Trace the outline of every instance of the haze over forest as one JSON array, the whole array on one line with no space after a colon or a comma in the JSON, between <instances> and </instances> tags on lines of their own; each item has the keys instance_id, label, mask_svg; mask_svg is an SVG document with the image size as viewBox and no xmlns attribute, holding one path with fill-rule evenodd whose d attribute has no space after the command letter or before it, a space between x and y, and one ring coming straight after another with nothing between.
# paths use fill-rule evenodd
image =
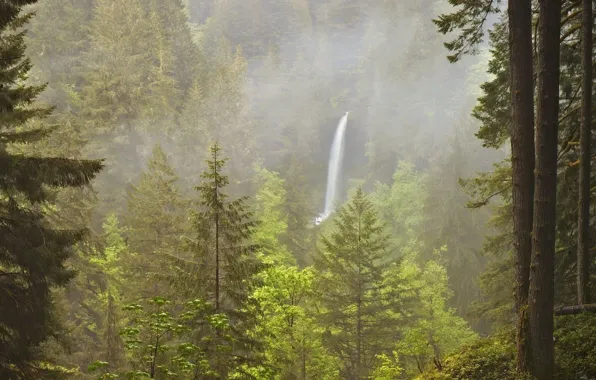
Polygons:
<instances>
[{"instance_id":1,"label":"haze over forest","mask_svg":"<svg viewBox=\"0 0 596 380\"><path fill-rule=\"evenodd\" d=\"M353 380L430 379L507 380L596 379L596 322L589 294L594 292L594 260L589 254L592 225L589 185L592 168L580 159L580 129L591 113L581 85L586 65L582 60L582 12L591 0L519 0L534 10L528 42L536 44L545 25L537 25L544 3L562 4L561 29L552 33L560 43L557 120L547 124L544 101L555 96L538 86L532 137L541 143L547 125L554 125L555 166L545 167L540 143L524 150L517 141L525 102L515 102L522 80L515 76L518 29L508 30L507 4L486 0L0 0L0 203L0 379L198 379ZM349 112L335 211L319 224L314 220L323 212L331 147L339 119ZM540 231L524 252L522 216L533 214ZM536 171L524 177L510 152L536 158ZM542 172L555 180L544 198L519 198L542 188ZM534 270L552 264L552 275L523 274L525 253ZM551 204L553 242L539 228ZM555 345L541 353L536 342L555 336ZM544 51L536 48L528 55L544 65ZM530 87L548 80L537 69ZM527 276L531 296L519 294ZM538 245L552 261L541 262ZM534 312L533 299L546 307ZM536 277L550 290L542 294ZM537 363L552 365L545 374Z\"/></svg>"}]
</instances>

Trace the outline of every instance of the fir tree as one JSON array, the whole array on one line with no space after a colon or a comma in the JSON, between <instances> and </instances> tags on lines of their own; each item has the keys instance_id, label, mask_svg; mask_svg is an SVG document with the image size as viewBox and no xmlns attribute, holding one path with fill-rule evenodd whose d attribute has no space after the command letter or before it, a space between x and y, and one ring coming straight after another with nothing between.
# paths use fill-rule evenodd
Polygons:
<instances>
[{"instance_id":1,"label":"fir tree","mask_svg":"<svg viewBox=\"0 0 596 380\"><path fill-rule=\"evenodd\" d=\"M329 235L322 238L322 251L316 257L314 267L318 269L320 280L320 302L323 307L321 321L328 329L326 344L343 362L341 377L347 379L365 379L374 367L377 355L390 351L392 324L389 320L398 300L390 300L382 285L384 272L389 267L386 258L390 252L389 236L384 233L384 227L379 221L372 204L359 188L355 196L346 206L341 208L334 221L335 230Z\"/></svg>"},{"instance_id":2,"label":"fir tree","mask_svg":"<svg viewBox=\"0 0 596 380\"><path fill-rule=\"evenodd\" d=\"M180 162L175 166L183 168L203 169L203 163L196 159L202 156L201 149L212 141L225 141L231 153L230 165L228 169L234 181L230 183L231 191L236 192L236 186L239 182L246 181L251 171L255 155L253 125L244 93L244 84L247 68L247 62L240 48L233 50L225 40L220 43L220 48L212 54L214 62L210 65L205 80L196 80L191 88L181 115L180 127L174 134L179 147L190 153L184 157L185 161ZM195 173L182 172L183 177L190 176Z\"/></svg>"},{"instance_id":3,"label":"fir tree","mask_svg":"<svg viewBox=\"0 0 596 380\"><path fill-rule=\"evenodd\" d=\"M86 153L101 154L108 158L109 169L99 176L97 186L100 193L100 203L96 210L99 221L108 209L124 210L125 190L128 184L136 180L141 168L140 148L144 142L143 132L157 133L163 125L172 125L175 117L175 108L173 104L180 97L171 74L173 70L171 49L157 13L149 13L140 0L123 1L107 0L97 0L94 4L92 19L89 24L89 48L82 57L84 68L82 85L74 104L86 138L90 140L86 147Z\"/></svg>"},{"instance_id":4,"label":"fir tree","mask_svg":"<svg viewBox=\"0 0 596 380\"><path fill-rule=\"evenodd\" d=\"M77 187L86 185L102 168L101 162L20 154L15 147L20 144L34 144L44 139L53 129L42 126L33 129L27 128L27 121L46 117L52 109L30 106L46 86L27 86L23 83L32 65L25 55L24 31L20 30L32 15L22 13L24 6L37 2L33 0L23 1L10 0L2 3L0 22L0 84L0 181L2 220L0 224L0 304L5 312L0 317L0 377L5 379L28 378L39 378L40 345L53 335L55 327L51 289L67 284L75 273L64 265L74 246L84 235L84 230L55 230L44 216L44 210L52 199L48 188Z\"/></svg>"},{"instance_id":5,"label":"fir tree","mask_svg":"<svg viewBox=\"0 0 596 380\"><path fill-rule=\"evenodd\" d=\"M134 185L128 194L127 201L128 205L125 220L128 230L128 240L132 249L136 254L126 265L137 280L138 293L130 296L140 296L144 298L149 298L166 294L167 287L166 282L172 281L172 274L167 268L167 261L166 256L176 253L181 247L181 238L186 230L186 220L184 208L185 203L181 196L177 183L178 177L168 161L166 154L160 145L156 145L149 161L147 170L142 173L138 184Z\"/></svg>"},{"instance_id":6,"label":"fir tree","mask_svg":"<svg viewBox=\"0 0 596 380\"><path fill-rule=\"evenodd\" d=\"M450 149L441 159L428 177L426 186L428 193L424 206L424 218L420 238L424 243L427 252L431 252L443 245L447 246L445 266L449 276L450 287L454 290L453 306L457 308L460 316L468 317L471 303L479 298L479 290L477 280L483 269L484 263L481 253L483 240L486 230L484 226L486 222L487 210L471 210L466 207L470 199L458 181L469 171L473 157L464 147L471 145L468 140L462 141L463 137L458 134L452 141Z\"/></svg>"},{"instance_id":7,"label":"fir tree","mask_svg":"<svg viewBox=\"0 0 596 380\"><path fill-rule=\"evenodd\" d=\"M167 1L149 0L150 8L150 12L158 16L161 30L162 30L167 44L171 50L171 76L175 79L177 88L181 94L181 99L185 98L192 85L198 77L203 59L197 45L193 42L190 28L187 23L188 19L185 13L183 2L180 0ZM180 106L184 103L180 102Z\"/></svg>"},{"instance_id":8,"label":"fir tree","mask_svg":"<svg viewBox=\"0 0 596 380\"><path fill-rule=\"evenodd\" d=\"M217 311L240 307L246 300L246 284L254 273L256 261L254 255L257 246L250 242L254 230L258 223L253 220L253 214L246 204L247 196L230 201L223 191L229 183L229 178L221 173L227 159L220 157L221 149L217 143L210 148L211 157L207 162L208 169L200 176L205 180L196 188L200 195L199 204L201 208L194 218L194 226L198 239L195 246L197 255L210 270L211 274L206 281L211 284L210 297Z\"/></svg>"},{"instance_id":9,"label":"fir tree","mask_svg":"<svg viewBox=\"0 0 596 380\"><path fill-rule=\"evenodd\" d=\"M250 298L257 275L262 266L256 256L258 246L252 243L252 236L258 223L253 220L253 212L248 209L246 197L230 200L224 191L229 182L229 178L221 173L228 159L221 158L221 147L216 143L210 149L210 157L207 161L207 169L202 173L203 183L195 188L199 192L198 211L191 214L195 236L190 245L194 258L172 256L173 264L179 271L178 283L183 293L193 297L200 293L212 307L213 321L222 320L229 321L232 331L228 332L222 331L215 322L206 328L198 326L196 332L197 339L205 339L207 335L210 342L209 359L218 376L224 378L236 370L241 370L242 366L255 361L259 353L255 348L256 341L247 337L246 333L254 323L254 313L249 312L248 307L252 302Z\"/></svg>"}]
</instances>

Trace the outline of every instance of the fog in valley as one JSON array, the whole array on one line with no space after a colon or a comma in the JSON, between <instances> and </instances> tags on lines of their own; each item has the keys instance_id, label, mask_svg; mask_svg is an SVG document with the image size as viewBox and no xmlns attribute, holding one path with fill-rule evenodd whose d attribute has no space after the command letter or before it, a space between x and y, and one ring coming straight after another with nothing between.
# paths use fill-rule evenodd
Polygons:
<instances>
[{"instance_id":1,"label":"fog in valley","mask_svg":"<svg viewBox=\"0 0 596 380\"><path fill-rule=\"evenodd\" d=\"M0 379L251 379L300 380L480 379L474 371L490 374L482 379L516 380L514 345L514 313L515 234L509 135L518 124L511 117L509 43L505 2L428 0L7 0L0 22L0 120L2 124L0 166L6 227L0 227L0 308L15 310L16 318L0 319ZM579 2L563 2L576 28L564 26L561 113L559 171L559 184L555 299L558 304L575 303L575 264L577 209L579 98L578 43L565 41L579 34ZM558 374L580 368L557 350ZM447 58L463 50L456 63Z\"/></svg>"}]
</instances>

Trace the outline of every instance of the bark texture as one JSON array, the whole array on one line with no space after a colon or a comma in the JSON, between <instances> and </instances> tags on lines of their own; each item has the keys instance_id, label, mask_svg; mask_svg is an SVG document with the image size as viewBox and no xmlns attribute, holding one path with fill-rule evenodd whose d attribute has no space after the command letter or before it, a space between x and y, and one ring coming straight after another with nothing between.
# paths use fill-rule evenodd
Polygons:
<instances>
[{"instance_id":1,"label":"bark texture","mask_svg":"<svg viewBox=\"0 0 596 380\"><path fill-rule=\"evenodd\" d=\"M556 211L558 127L560 62L561 0L539 0L540 16L538 31L538 83L536 137L535 141L536 159L532 256L528 312L528 320L530 331L531 372L539 380L551 380L554 372L554 350L553 339L554 317L554 268Z\"/></svg>"},{"instance_id":2,"label":"bark texture","mask_svg":"<svg viewBox=\"0 0 596 380\"><path fill-rule=\"evenodd\" d=\"M578 304L583 305L591 302L589 283L589 247L590 241L589 237L590 181L591 152L592 86L592 27L593 23L592 12L592 0L583 0L582 13L582 64L583 68L582 79L582 108L580 136L580 161L579 184L578 225L577 277L577 284Z\"/></svg>"},{"instance_id":3,"label":"bark texture","mask_svg":"<svg viewBox=\"0 0 596 380\"><path fill-rule=\"evenodd\" d=\"M528 346L529 342L526 315L528 300L530 264L531 258L531 236L533 215L534 173L535 156L534 151L534 97L532 39L531 0L508 1L510 72L512 124L511 131L513 220L514 226L514 244L516 264L516 278L515 301L517 320L517 370L525 373L528 369Z\"/></svg>"}]
</instances>

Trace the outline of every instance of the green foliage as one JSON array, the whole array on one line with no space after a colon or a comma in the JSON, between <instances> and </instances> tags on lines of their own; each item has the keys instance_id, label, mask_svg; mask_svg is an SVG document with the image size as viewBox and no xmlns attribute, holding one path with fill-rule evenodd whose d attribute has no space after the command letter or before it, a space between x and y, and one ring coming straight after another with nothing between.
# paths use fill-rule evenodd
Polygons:
<instances>
[{"instance_id":1,"label":"green foliage","mask_svg":"<svg viewBox=\"0 0 596 380\"><path fill-rule=\"evenodd\" d=\"M558 370L556 377L558 379L588 379L596 377L596 332L594 328L596 321L596 316L593 314L581 314L572 316L561 316L556 318L555 341L555 347L556 363Z\"/></svg>"},{"instance_id":2,"label":"green foliage","mask_svg":"<svg viewBox=\"0 0 596 380\"><path fill-rule=\"evenodd\" d=\"M394 246L399 247L403 247L410 244L417 238L417 234L424 220L424 216L423 212L427 193L425 177L422 173L416 171L413 164L401 160L393 176L393 181L391 185L377 183L375 191L371 196L371 200L375 205L381 219L389 226Z\"/></svg>"},{"instance_id":3,"label":"green foliage","mask_svg":"<svg viewBox=\"0 0 596 380\"><path fill-rule=\"evenodd\" d=\"M40 346L50 338L57 329L51 290L56 287L66 285L74 275L73 271L65 265L75 246L85 235L84 229L68 230L54 228L46 216L46 210L52 208L53 193L50 189L75 188L87 185L102 168L101 162L70 159L62 157L46 157L39 154L21 153L23 144L34 145L45 139L56 128L41 124L32 129L28 123L45 118L53 109L31 105L46 86L28 86L25 82L32 64L25 56L25 33L22 28L29 20L32 14L23 14L23 7L37 1L11 1L3 2L0 23L0 90L0 207L2 218L0 229L0 300L3 310L11 310L0 317L1 332L0 347L0 377L8 379L17 378L35 378L54 371L51 366L40 360L42 356Z\"/></svg>"},{"instance_id":4,"label":"green foliage","mask_svg":"<svg viewBox=\"0 0 596 380\"><path fill-rule=\"evenodd\" d=\"M446 269L435 260L428 261L423 268L418 268L410 256L403 264L405 273L416 273L411 285L416 289L416 303L414 307L414 320L403 329L403 334L396 346L396 353L400 358L405 373L411 376L432 367L442 368L445 357L450 354L462 345L469 343L477 337L469 327L465 320L455 315L455 311L448 307L448 302L453 294L447 285L448 281ZM442 252L438 251L434 253L438 255Z\"/></svg>"},{"instance_id":5,"label":"green foliage","mask_svg":"<svg viewBox=\"0 0 596 380\"><path fill-rule=\"evenodd\" d=\"M253 362L259 355L254 346L258 343L246 337L246 333L254 323L254 314L247 310L251 303L250 294L255 284L255 276L263 267L256 254L260 248L251 241L258 223L253 220L254 213L248 209L246 197L230 201L224 191L229 182L228 177L221 173L227 160L220 156L221 148L217 143L211 147L211 156L207 162L207 169L202 174L203 182L196 188L199 193L198 212L192 212L193 229L196 239L190 241L191 257L171 257L173 265L179 269L177 287L182 295L192 296L200 293L212 306L213 312L229 320L230 326L229 339L223 337L218 333L209 344L216 353L208 358L218 376L225 377L237 370L242 370L242 366ZM202 334L199 330L197 337Z\"/></svg>"},{"instance_id":6,"label":"green foliage","mask_svg":"<svg viewBox=\"0 0 596 380\"><path fill-rule=\"evenodd\" d=\"M482 41L486 21L489 14L499 12L500 0L448 0L453 7L460 7L452 13L440 15L437 19L433 21L437 26L440 33L445 34L449 34L455 30L459 32L459 35L451 41L445 43L445 47L453 54L448 56L449 62L457 62L463 55L477 52L477 47Z\"/></svg>"},{"instance_id":7,"label":"green foliage","mask_svg":"<svg viewBox=\"0 0 596 380\"><path fill-rule=\"evenodd\" d=\"M488 338L483 338L474 343L464 346L457 352L445 359L441 371L435 370L420 377L420 379L436 379L485 380L495 380L499 379L506 380L519 380L515 372L515 349L510 336L504 334Z\"/></svg>"},{"instance_id":8,"label":"green foliage","mask_svg":"<svg viewBox=\"0 0 596 380\"><path fill-rule=\"evenodd\" d=\"M445 359L441 370L433 370L421 375L419 379L451 379L482 380L487 379L526 380L515 372L515 349L513 333L509 328L487 338L481 338L470 344L465 345ZM557 369L554 378L562 380L571 380L593 377L596 370L593 359L594 355L594 341L596 337L593 327L595 318L593 314L581 314L573 316L561 316L555 318L555 360Z\"/></svg>"},{"instance_id":9,"label":"green foliage","mask_svg":"<svg viewBox=\"0 0 596 380\"><path fill-rule=\"evenodd\" d=\"M208 373L210 370L204 359L204 354L198 346L188 342L188 338L191 327L198 319L205 319L208 305L198 299L186 303L182 311L177 315L172 315L170 302L162 297L154 297L148 303L148 309L139 304L130 304L123 308L129 313L130 323L121 330L120 334L123 338L128 355L128 364L115 370L108 371L109 363L102 361L95 361L89 365L88 372L101 372L99 379L117 379L121 378L132 379L162 379L167 378L192 379L197 372ZM220 323L211 322L215 329L226 327Z\"/></svg>"},{"instance_id":10,"label":"green foliage","mask_svg":"<svg viewBox=\"0 0 596 380\"><path fill-rule=\"evenodd\" d=\"M262 284L253 294L254 299L258 302L260 311L257 326L253 332L256 336L265 337L264 345L266 361L266 366L273 369L272 379L285 379L290 377L328 379L337 379L339 370L339 364L336 358L332 357L322 345L322 334L324 329L316 323L314 297L315 293L314 284L316 273L310 268L300 270L294 266L277 265L265 269L260 276Z\"/></svg>"},{"instance_id":11,"label":"green foliage","mask_svg":"<svg viewBox=\"0 0 596 380\"><path fill-rule=\"evenodd\" d=\"M285 181L281 178L279 174L257 166L255 169L256 176L255 181L260 185L255 198L255 216L259 219L259 224L255 229L253 236L253 241L260 247L266 262L276 263L295 264L295 260L284 244L281 243L281 239L288 233L288 227L287 216L283 209L284 203L286 202L287 192L284 187Z\"/></svg>"},{"instance_id":12,"label":"green foliage","mask_svg":"<svg viewBox=\"0 0 596 380\"><path fill-rule=\"evenodd\" d=\"M125 218L128 229L128 241L136 255L130 258L126 264L132 278L134 278L137 285L128 295L129 299L137 297L148 298L169 292L169 284L174 280L175 272L169 268L168 257L178 252L182 246L182 237L188 230L185 207L186 203L182 198L178 185L178 178L161 146L156 145L149 160L146 171L142 172L138 184L134 185L128 193L127 202L127 210Z\"/></svg>"},{"instance_id":13,"label":"green foliage","mask_svg":"<svg viewBox=\"0 0 596 380\"><path fill-rule=\"evenodd\" d=\"M370 373L375 364L364 358L372 358L389 350L396 322L393 313L398 312L401 299L398 295L386 292L383 286L383 275L388 266L388 258L391 252L389 237L384 231L384 226L379 220L373 205L359 188L353 199L339 210L334 220L334 229L329 235L321 237L321 250L315 258L315 267L318 273L318 297L322 308L319 322L325 327L324 343L342 362L340 377L362 377Z\"/></svg>"}]
</instances>

